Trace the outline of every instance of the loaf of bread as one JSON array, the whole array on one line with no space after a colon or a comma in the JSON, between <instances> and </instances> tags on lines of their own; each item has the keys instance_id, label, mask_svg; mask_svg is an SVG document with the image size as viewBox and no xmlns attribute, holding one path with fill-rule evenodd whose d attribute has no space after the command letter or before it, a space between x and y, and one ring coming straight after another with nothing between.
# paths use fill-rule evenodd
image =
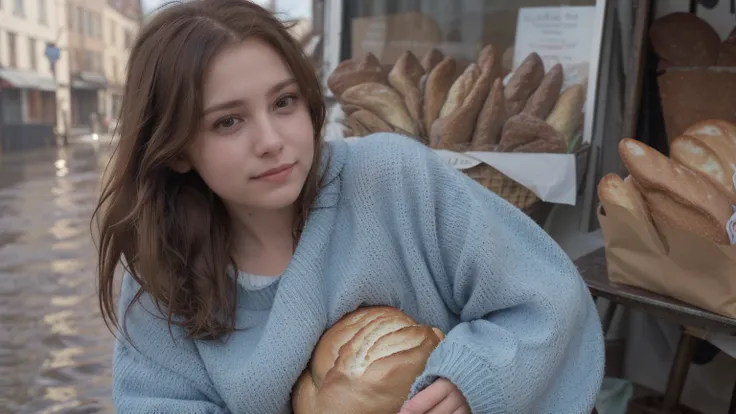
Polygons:
<instances>
[{"instance_id":1,"label":"loaf of bread","mask_svg":"<svg viewBox=\"0 0 736 414\"><path fill-rule=\"evenodd\" d=\"M537 89L545 75L544 65L539 55L531 52L513 72L504 89L508 115L513 116L520 113L523 109L527 101L532 94Z\"/></svg>"},{"instance_id":2,"label":"loaf of bread","mask_svg":"<svg viewBox=\"0 0 736 414\"><path fill-rule=\"evenodd\" d=\"M405 131L413 136L417 135L418 131L399 93L389 86L377 83L364 83L352 87L344 92L342 99L344 103L359 106L376 115L389 124L395 127Z\"/></svg>"},{"instance_id":3,"label":"loaf of bread","mask_svg":"<svg viewBox=\"0 0 736 414\"><path fill-rule=\"evenodd\" d=\"M687 168L680 165L643 143L626 137L619 143L619 153L624 163L640 189L656 226L665 225L683 230L718 244L729 245L730 241L726 229L727 221L733 213L730 200L709 181Z\"/></svg>"},{"instance_id":4,"label":"loaf of bread","mask_svg":"<svg viewBox=\"0 0 736 414\"><path fill-rule=\"evenodd\" d=\"M498 144L501 136L502 129L508 118L507 116L506 107L503 89L503 83L501 78L496 78L489 94L486 99L478 116L471 141L473 151L481 151L485 150L491 146Z\"/></svg>"},{"instance_id":5,"label":"loaf of bread","mask_svg":"<svg viewBox=\"0 0 736 414\"><path fill-rule=\"evenodd\" d=\"M439 117L441 118L446 116L462 106L462 105L474 86L480 75L480 70L477 64L471 64L466 69L453 83L449 91L446 99L440 111Z\"/></svg>"},{"instance_id":6,"label":"loaf of bread","mask_svg":"<svg viewBox=\"0 0 736 414\"><path fill-rule=\"evenodd\" d=\"M686 12L674 12L654 20L649 30L649 35L654 52L661 58L675 66L694 67L706 67L715 65L718 59L721 42L718 34L709 23L694 14Z\"/></svg>"},{"instance_id":7,"label":"loaf of bread","mask_svg":"<svg viewBox=\"0 0 736 414\"><path fill-rule=\"evenodd\" d=\"M717 62L717 66L725 66L732 67L736 66L736 44L724 42L719 46L719 54Z\"/></svg>"},{"instance_id":8,"label":"loaf of bread","mask_svg":"<svg viewBox=\"0 0 736 414\"><path fill-rule=\"evenodd\" d=\"M734 169L736 169L736 126L726 121L720 120L705 120L695 123L686 129L682 134L698 139L711 148L726 162Z\"/></svg>"},{"instance_id":9,"label":"loaf of bread","mask_svg":"<svg viewBox=\"0 0 736 414\"><path fill-rule=\"evenodd\" d=\"M619 206L628 210L638 219L647 222L651 222L651 216L644 200L639 190L637 189L633 179L630 175L623 179L616 173L610 173L603 177L599 183L598 188L598 198L610 204Z\"/></svg>"},{"instance_id":10,"label":"loaf of bread","mask_svg":"<svg viewBox=\"0 0 736 414\"><path fill-rule=\"evenodd\" d=\"M733 177L736 170L720 156L717 152L700 140L690 136L680 136L673 141L670 147L670 158L676 162L684 166L701 175L710 181L726 194L730 199L732 204L736 205L736 189L734 188Z\"/></svg>"},{"instance_id":11,"label":"loaf of bread","mask_svg":"<svg viewBox=\"0 0 736 414\"><path fill-rule=\"evenodd\" d=\"M551 68L542 80L539 86L529 98L524 107L522 113L534 116L543 119L549 116L560 96L560 92L564 81L564 77L562 65L558 63Z\"/></svg>"},{"instance_id":12,"label":"loaf of bread","mask_svg":"<svg viewBox=\"0 0 736 414\"><path fill-rule=\"evenodd\" d=\"M457 63L454 58L448 57L438 64L428 73L424 90L423 109L425 131L431 131L432 124L439 116L441 110L446 100L450 89L454 82Z\"/></svg>"},{"instance_id":13,"label":"loaf of bread","mask_svg":"<svg viewBox=\"0 0 736 414\"><path fill-rule=\"evenodd\" d=\"M388 86L388 81L387 74L383 67L375 56L369 53L360 60L351 59L341 62L328 78L327 85L330 90L339 101L344 92L351 87L364 83L380 83Z\"/></svg>"},{"instance_id":14,"label":"loaf of bread","mask_svg":"<svg viewBox=\"0 0 736 414\"><path fill-rule=\"evenodd\" d=\"M375 114L369 111L361 109L351 114L348 118L351 119L360 124L370 133L387 132L396 132L396 129Z\"/></svg>"},{"instance_id":15,"label":"loaf of bread","mask_svg":"<svg viewBox=\"0 0 736 414\"><path fill-rule=\"evenodd\" d=\"M562 136L543 120L526 114L519 114L509 118L504 125L499 145L498 150L502 152L511 152L519 148L538 140L547 141L551 142L553 149L564 143ZM553 145L556 141L558 145Z\"/></svg>"},{"instance_id":16,"label":"loaf of bread","mask_svg":"<svg viewBox=\"0 0 736 414\"><path fill-rule=\"evenodd\" d=\"M421 77L426 73L418 59L411 51L405 51L396 62L388 75L388 80L390 85L399 92L403 99L406 107L414 123L419 135L425 136L422 119L422 99L419 85Z\"/></svg>"},{"instance_id":17,"label":"loaf of bread","mask_svg":"<svg viewBox=\"0 0 736 414\"><path fill-rule=\"evenodd\" d=\"M457 150L459 146L466 146L470 145L477 119L491 87L491 72L483 72L474 84L472 89L461 106L449 114L436 120L432 125L430 132L430 144L439 149L448 149Z\"/></svg>"},{"instance_id":18,"label":"loaf of bread","mask_svg":"<svg viewBox=\"0 0 736 414\"><path fill-rule=\"evenodd\" d=\"M315 348L308 366L295 385L292 395L292 407L295 414L375 414L398 413L409 393L411 385L422 372L431 353L445 336L436 328L419 324L410 317L397 309L389 307L369 307L359 309L345 316L323 334Z\"/></svg>"},{"instance_id":19,"label":"loaf of bread","mask_svg":"<svg viewBox=\"0 0 736 414\"><path fill-rule=\"evenodd\" d=\"M491 79L495 81L496 78L503 78L503 70L501 58L495 48L491 43L482 48L478 55L477 64L481 71L491 71Z\"/></svg>"},{"instance_id":20,"label":"loaf of bread","mask_svg":"<svg viewBox=\"0 0 736 414\"><path fill-rule=\"evenodd\" d=\"M545 121L561 134L569 146L582 124L584 117L583 109L585 104L586 96L586 90L584 86L580 84L570 85L560 96Z\"/></svg>"},{"instance_id":21,"label":"loaf of bread","mask_svg":"<svg viewBox=\"0 0 736 414\"><path fill-rule=\"evenodd\" d=\"M434 69L437 65L445 59L444 54L439 50L435 48L432 48L424 55L421 61L421 64L426 72L428 73Z\"/></svg>"}]
</instances>

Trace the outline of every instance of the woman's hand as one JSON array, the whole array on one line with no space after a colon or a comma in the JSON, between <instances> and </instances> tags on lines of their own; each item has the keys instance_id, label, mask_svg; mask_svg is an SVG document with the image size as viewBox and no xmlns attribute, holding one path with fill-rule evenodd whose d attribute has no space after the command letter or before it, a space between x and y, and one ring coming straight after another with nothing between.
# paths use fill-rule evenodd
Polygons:
<instances>
[{"instance_id":1,"label":"woman's hand","mask_svg":"<svg viewBox=\"0 0 736 414\"><path fill-rule=\"evenodd\" d=\"M399 414L471 414L471 411L465 398L455 385L446 379L440 378L425 389L417 394L403 405Z\"/></svg>"}]
</instances>

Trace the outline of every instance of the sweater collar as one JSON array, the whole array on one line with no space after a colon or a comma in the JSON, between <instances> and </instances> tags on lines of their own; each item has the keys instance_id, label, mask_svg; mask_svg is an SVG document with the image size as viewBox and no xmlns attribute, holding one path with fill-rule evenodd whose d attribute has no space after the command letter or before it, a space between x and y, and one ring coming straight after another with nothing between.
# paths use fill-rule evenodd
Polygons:
<instances>
[{"instance_id":1,"label":"sweater collar","mask_svg":"<svg viewBox=\"0 0 736 414\"><path fill-rule=\"evenodd\" d=\"M322 178L322 187L314 203L314 208L328 208L336 205L340 194L340 175L347 159L347 143L341 139L328 141L323 143L323 150L321 155L320 168L320 175Z\"/></svg>"}]
</instances>

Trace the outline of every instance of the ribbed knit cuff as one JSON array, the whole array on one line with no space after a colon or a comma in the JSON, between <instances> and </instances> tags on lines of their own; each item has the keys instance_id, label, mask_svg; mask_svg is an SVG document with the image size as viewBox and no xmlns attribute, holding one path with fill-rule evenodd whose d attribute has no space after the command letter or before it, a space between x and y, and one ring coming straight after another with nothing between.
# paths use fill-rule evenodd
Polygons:
<instances>
[{"instance_id":1,"label":"ribbed knit cuff","mask_svg":"<svg viewBox=\"0 0 736 414\"><path fill-rule=\"evenodd\" d=\"M465 397L473 413L494 414L508 413L508 409L504 403L506 390L511 384L497 384L492 381L496 377L483 361L479 358L467 347L445 339L434 351L427 362L424 373L415 382L412 387L409 399L431 384L439 378L445 378L454 384Z\"/></svg>"}]
</instances>

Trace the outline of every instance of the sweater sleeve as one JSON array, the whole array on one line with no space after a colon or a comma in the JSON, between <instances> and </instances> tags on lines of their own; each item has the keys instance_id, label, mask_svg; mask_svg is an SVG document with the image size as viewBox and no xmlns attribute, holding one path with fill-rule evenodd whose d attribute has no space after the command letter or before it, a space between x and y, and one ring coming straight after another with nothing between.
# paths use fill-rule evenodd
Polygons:
<instances>
[{"instance_id":1,"label":"sweater sleeve","mask_svg":"<svg viewBox=\"0 0 736 414\"><path fill-rule=\"evenodd\" d=\"M460 172L447 166L432 152L415 149L404 153L401 176L405 183L401 189L415 216L422 218L419 233L425 251L439 253L428 259L434 281L446 305L460 320L429 358L426 368L412 388L411 397L440 377L450 380L464 394L473 412L486 414L499 413L591 413L603 377L604 351L600 321L589 291L571 260L547 234L522 212Z\"/></svg>"},{"instance_id":2,"label":"sweater sleeve","mask_svg":"<svg viewBox=\"0 0 736 414\"><path fill-rule=\"evenodd\" d=\"M225 414L229 413L210 381L202 361L192 340L186 339L182 330L174 325L170 334L166 320L159 317L155 306L149 296L143 294L140 299L131 305L125 320L128 336L122 331L118 332L114 351L112 375L113 379L112 394L114 406L118 413ZM126 309L138 289L138 284L126 273L123 280L118 313L122 324Z\"/></svg>"}]
</instances>

